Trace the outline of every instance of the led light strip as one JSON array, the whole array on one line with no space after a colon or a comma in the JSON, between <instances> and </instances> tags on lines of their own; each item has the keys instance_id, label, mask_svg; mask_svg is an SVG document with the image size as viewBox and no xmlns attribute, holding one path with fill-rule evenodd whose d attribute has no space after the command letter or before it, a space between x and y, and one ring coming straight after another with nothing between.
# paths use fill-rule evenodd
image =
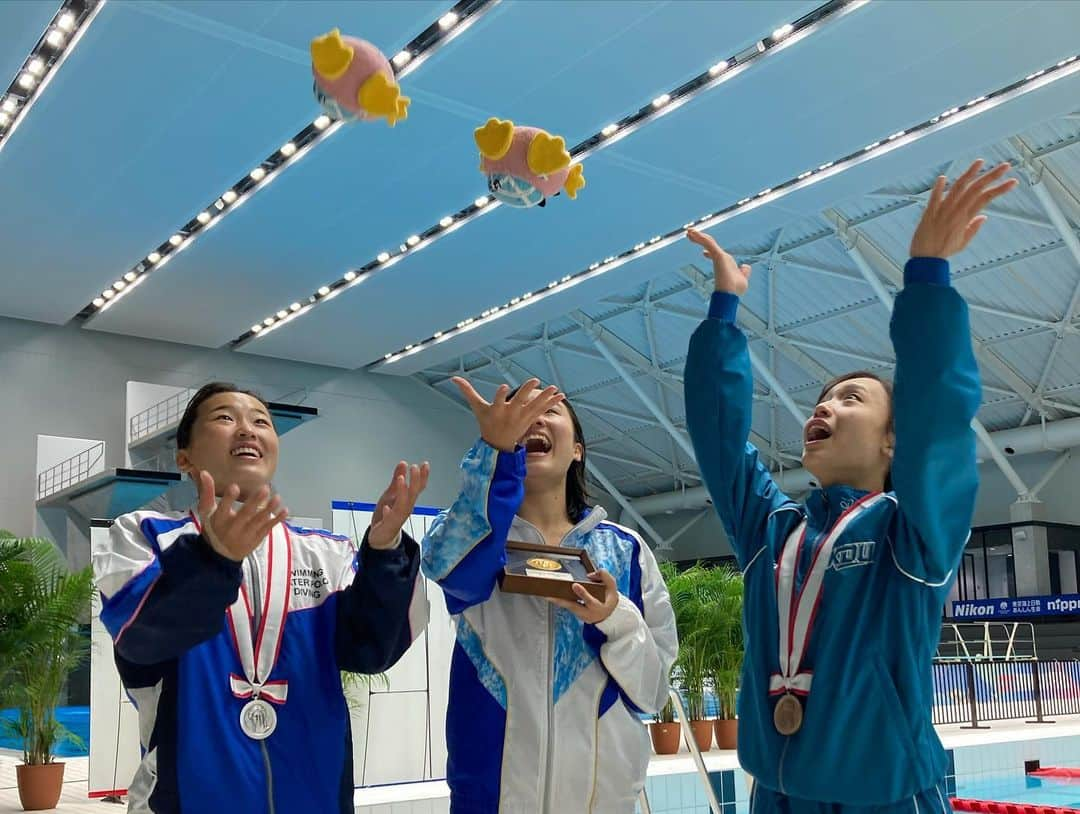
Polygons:
<instances>
[{"instance_id":1,"label":"led light strip","mask_svg":"<svg viewBox=\"0 0 1080 814\"><path fill-rule=\"evenodd\" d=\"M797 176L665 233L654 236L616 255L609 256L575 273L550 282L545 287L524 293L506 303L489 308L427 338L406 346L367 365L367 369L378 370L439 343L496 320L554 294L559 293L682 240L687 228L707 229L906 145L1071 75L1080 70L1080 59L1075 55L1002 88L945 111L929 120L890 135L842 158L828 162Z\"/></svg>"},{"instance_id":2,"label":"led light strip","mask_svg":"<svg viewBox=\"0 0 1080 814\"><path fill-rule=\"evenodd\" d=\"M158 246L83 308L75 318L87 321L112 306L139 285L153 272L162 269L168 262L216 225L305 156L308 152L338 131L344 123L323 113L295 135L176 231L168 240ZM499 0L461 0L390 59L396 78L403 78L417 69L432 55L467 29L486 12L498 4Z\"/></svg>"},{"instance_id":3,"label":"led light strip","mask_svg":"<svg viewBox=\"0 0 1080 814\"><path fill-rule=\"evenodd\" d=\"M67 58L104 5L106 0L65 0L0 99L0 152L5 148L11 137Z\"/></svg>"},{"instance_id":4,"label":"led light strip","mask_svg":"<svg viewBox=\"0 0 1080 814\"><path fill-rule=\"evenodd\" d=\"M870 0L831 0L793 23L784 25L765 38L757 41L732 57L717 63L691 80L660 96L633 113L609 125L576 145L569 151L573 160L580 161L592 154L621 140L647 124L677 109L693 98L733 78L761 60L800 41L825 25L866 4ZM366 264L321 287L302 302L296 302L268 316L230 343L233 348L243 345L309 312L313 307L331 299L351 287L392 266L404 257L415 253L480 217L497 209L502 204L485 194L466 207L444 217L436 224L409 236L396 249L381 252Z\"/></svg>"}]
</instances>

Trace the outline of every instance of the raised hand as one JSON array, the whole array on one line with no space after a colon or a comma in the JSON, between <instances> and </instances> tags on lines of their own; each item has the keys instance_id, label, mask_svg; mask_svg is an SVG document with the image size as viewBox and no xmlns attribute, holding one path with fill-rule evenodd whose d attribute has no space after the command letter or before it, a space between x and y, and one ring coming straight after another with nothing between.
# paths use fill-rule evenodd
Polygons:
<instances>
[{"instance_id":1,"label":"raised hand","mask_svg":"<svg viewBox=\"0 0 1080 814\"><path fill-rule=\"evenodd\" d=\"M240 562L259 546L273 527L287 518L288 510L282 506L280 496L274 495L272 499L269 486L264 486L238 510L233 507L240 491L236 484L228 485L218 504L215 499L215 483L209 472L203 470L198 473L197 483L198 489L197 511L202 527L202 533L216 552L233 561Z\"/></svg>"},{"instance_id":2,"label":"raised hand","mask_svg":"<svg viewBox=\"0 0 1080 814\"><path fill-rule=\"evenodd\" d=\"M739 265L735 262L734 258L720 247L714 238L709 235L689 228L686 233L688 240L703 248L703 255L712 262L713 267L715 290L734 294L741 297L747 291L752 270L748 264Z\"/></svg>"},{"instance_id":3,"label":"raised hand","mask_svg":"<svg viewBox=\"0 0 1080 814\"><path fill-rule=\"evenodd\" d=\"M504 384L499 387L492 402L487 402L466 379L454 376L453 381L458 386L477 419L483 440L491 446L505 452L512 452L537 419L552 406L564 400L566 396L553 385L542 390L533 399L531 395L539 389L539 379L531 378L523 384L512 399L506 400L511 388Z\"/></svg>"},{"instance_id":4,"label":"raised hand","mask_svg":"<svg viewBox=\"0 0 1080 814\"><path fill-rule=\"evenodd\" d=\"M981 177L977 177L984 163L981 158L974 162L952 185L946 194L946 177L939 175L932 190L928 203L913 237L910 249L910 257L931 257L944 259L966 248L988 218L979 212L993 200L1013 189L1019 182L1015 178L996 184L1010 169L1009 163L1003 163Z\"/></svg>"},{"instance_id":5,"label":"raised hand","mask_svg":"<svg viewBox=\"0 0 1080 814\"><path fill-rule=\"evenodd\" d=\"M397 544L399 532L414 510L418 496L426 488L431 466L426 462L419 466L400 461L396 466L389 485L378 501L368 533L368 545L376 549L392 548Z\"/></svg>"}]
</instances>

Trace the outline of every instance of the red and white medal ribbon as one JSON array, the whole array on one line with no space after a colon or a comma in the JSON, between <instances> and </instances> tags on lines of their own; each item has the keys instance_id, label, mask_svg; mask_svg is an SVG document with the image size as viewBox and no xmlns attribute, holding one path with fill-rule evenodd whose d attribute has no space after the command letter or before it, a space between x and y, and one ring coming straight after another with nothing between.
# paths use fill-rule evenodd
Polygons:
<instances>
[{"instance_id":1,"label":"red and white medal ribbon","mask_svg":"<svg viewBox=\"0 0 1080 814\"><path fill-rule=\"evenodd\" d=\"M273 703L282 704L286 701L288 686L285 680L268 681L279 655L289 608L291 561L291 542L286 527L280 524L270 531L267 543L268 555L267 576L263 594L263 606L258 634L254 636L246 588L242 586L236 601L226 611L244 676L231 673L229 677L230 689L238 699L262 698Z\"/></svg>"},{"instance_id":2,"label":"red and white medal ribbon","mask_svg":"<svg viewBox=\"0 0 1080 814\"><path fill-rule=\"evenodd\" d=\"M865 495L842 513L814 553L802 586L795 595L795 574L805 540L807 524L805 518L787 538L775 571L778 608L780 672L771 675L769 695L791 694L805 696L810 693L813 672L800 669L814 625L823 590L824 578L828 568L835 542L861 513L885 498L882 492Z\"/></svg>"}]
</instances>

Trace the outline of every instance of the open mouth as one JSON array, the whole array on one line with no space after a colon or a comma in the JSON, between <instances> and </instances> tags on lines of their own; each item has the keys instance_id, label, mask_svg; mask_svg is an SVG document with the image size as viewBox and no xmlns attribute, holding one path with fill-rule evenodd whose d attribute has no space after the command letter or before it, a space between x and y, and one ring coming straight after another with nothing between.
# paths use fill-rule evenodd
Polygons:
<instances>
[{"instance_id":1,"label":"open mouth","mask_svg":"<svg viewBox=\"0 0 1080 814\"><path fill-rule=\"evenodd\" d=\"M243 445L235 448L231 451L231 456L235 458L239 458L247 460L259 460L263 457L261 451L256 447L248 445Z\"/></svg>"},{"instance_id":2,"label":"open mouth","mask_svg":"<svg viewBox=\"0 0 1080 814\"><path fill-rule=\"evenodd\" d=\"M531 435L526 438L524 444L527 455L544 455L550 453L552 446L550 441L547 437L540 435Z\"/></svg>"},{"instance_id":3,"label":"open mouth","mask_svg":"<svg viewBox=\"0 0 1080 814\"><path fill-rule=\"evenodd\" d=\"M826 440L832 436L832 430L825 421L819 419L811 421L806 428L804 439L807 446L819 443Z\"/></svg>"}]
</instances>

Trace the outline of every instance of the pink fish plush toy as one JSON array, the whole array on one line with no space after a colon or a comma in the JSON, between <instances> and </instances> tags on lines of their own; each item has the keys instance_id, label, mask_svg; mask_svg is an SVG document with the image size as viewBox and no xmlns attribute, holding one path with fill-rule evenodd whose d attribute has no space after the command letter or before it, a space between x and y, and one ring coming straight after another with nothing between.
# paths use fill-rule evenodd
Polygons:
<instances>
[{"instance_id":1,"label":"pink fish plush toy","mask_svg":"<svg viewBox=\"0 0 1080 814\"><path fill-rule=\"evenodd\" d=\"M390 126L394 126L398 120L405 119L410 99L402 94L391 65L382 52L369 42L353 37L341 35L337 28L313 40L310 47L314 80L314 93L321 106L332 117L349 121L385 118Z\"/></svg>"},{"instance_id":2,"label":"pink fish plush toy","mask_svg":"<svg viewBox=\"0 0 1080 814\"><path fill-rule=\"evenodd\" d=\"M516 126L509 121L492 118L474 132L475 141L481 155L480 169L487 176L489 190L498 200L507 205L522 208L546 205L547 198L564 190L571 199L576 198L578 192L585 184L582 164L571 165L571 157L561 136L553 136L538 127Z\"/></svg>"}]
</instances>

